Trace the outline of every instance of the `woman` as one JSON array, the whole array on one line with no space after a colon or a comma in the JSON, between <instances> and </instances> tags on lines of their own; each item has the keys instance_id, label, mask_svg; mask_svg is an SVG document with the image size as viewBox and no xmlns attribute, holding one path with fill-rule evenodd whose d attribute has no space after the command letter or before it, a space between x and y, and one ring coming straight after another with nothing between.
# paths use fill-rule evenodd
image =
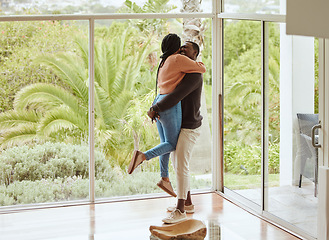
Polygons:
<instances>
[{"instance_id":1,"label":"woman","mask_svg":"<svg viewBox=\"0 0 329 240\"><path fill-rule=\"evenodd\" d=\"M169 194L176 197L170 182L168 169L170 152L175 150L181 126L182 113L181 110L181 104L179 103L168 110L159 113L159 117L156 123L160 137L161 143L155 147L143 153L142 151L135 150L131 161L128 168L128 173L131 174L137 166L138 166L145 160L149 160L155 157L159 156L160 162L161 179L157 185ZM187 73L204 73L206 70L204 64L200 62L197 62L183 55L179 55L181 42L179 36L175 34L167 34L162 41L161 49L163 53L160 57L162 59L159 65L157 75L157 84L161 93L154 100L153 104L160 101L169 93L173 91Z\"/></svg>"}]
</instances>

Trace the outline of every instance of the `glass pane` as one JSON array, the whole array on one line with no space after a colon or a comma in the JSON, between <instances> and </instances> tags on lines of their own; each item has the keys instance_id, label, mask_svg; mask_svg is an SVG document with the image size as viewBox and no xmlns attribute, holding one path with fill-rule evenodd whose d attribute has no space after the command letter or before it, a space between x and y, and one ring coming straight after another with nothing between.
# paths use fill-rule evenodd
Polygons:
<instances>
[{"instance_id":1,"label":"glass pane","mask_svg":"<svg viewBox=\"0 0 329 240\"><path fill-rule=\"evenodd\" d=\"M224 2L224 12L237 13L248 13L269 14L286 14L282 12L280 12L280 0L248 0L250 1L242 0L223 0ZM284 8L282 9L285 9L285 5Z\"/></svg>"},{"instance_id":2,"label":"glass pane","mask_svg":"<svg viewBox=\"0 0 329 240\"><path fill-rule=\"evenodd\" d=\"M122 13L128 12L145 13L165 13L169 12L171 13L184 11L187 12L206 12L210 13L212 10L212 0L207 0L201 1L197 0L193 1L176 1L172 0L168 1L160 0L153 1L145 0L117 0L113 1L101 0L74 0L68 1L54 0L50 1L18 0L8 1L10 0L3 0L0 5L1 13L7 15L38 14L99 14Z\"/></svg>"},{"instance_id":3,"label":"glass pane","mask_svg":"<svg viewBox=\"0 0 329 240\"><path fill-rule=\"evenodd\" d=\"M125 21L96 21L95 35L96 43L95 67L96 85L95 99L97 104L101 97L107 99L106 105L99 103L96 107L96 134L95 138L96 148L95 152L101 156L105 154L105 160L98 167L96 158L96 197L101 198L117 196L124 196L155 193L167 194L156 185L160 179L160 169L158 157L145 161L130 175L127 170L135 149L145 152L159 144L160 139L156 124L153 124L147 115L148 110L154 101L157 71L161 53L160 51L162 39L169 31L174 32L181 36L182 41L189 39L200 43L201 52L198 60L205 63L207 71L204 75L204 91L202 102L201 113L204 117L201 136L195 146L190 164L191 178L191 189L210 189L211 185L211 70L211 19L194 19L194 23L206 25L206 30L204 34L188 38L183 33L182 23L184 19L174 19L163 21L159 19L141 19ZM170 161L169 166L169 177L175 191L176 188L176 176Z\"/></svg>"},{"instance_id":4,"label":"glass pane","mask_svg":"<svg viewBox=\"0 0 329 240\"><path fill-rule=\"evenodd\" d=\"M252 21L235 21L225 20L224 24L224 172L224 186L255 202L260 205L261 201L261 120L262 113L261 110L261 68L262 64L261 57L261 23Z\"/></svg>"},{"instance_id":5,"label":"glass pane","mask_svg":"<svg viewBox=\"0 0 329 240\"><path fill-rule=\"evenodd\" d=\"M1 23L1 45L6 47L0 52L2 89L5 94L1 99L0 127L1 139L1 192L0 199L1 205L9 205L61 201L88 198L89 194L88 98L88 39L87 22L45 21L47 22L11 22ZM95 170L96 179L95 184L96 197L125 196L135 194L162 192L156 185L160 177L158 161L149 161L133 175L126 174L134 146L144 150L156 145L159 141L157 130L147 117L146 112L153 102L156 71L160 54L159 49L161 40L165 34L162 30L167 28L154 28L158 32L150 32L149 26L155 25L154 20L145 20L145 30L139 28L140 21L97 21L95 29ZM199 19L200 23L207 27L205 33L196 39L202 39L199 61L203 61L208 69L204 76L204 88L201 113L204 117L202 135L196 145L190 165L191 173L191 189L211 188L211 137L210 133L211 125L211 103L211 30L211 19ZM161 23L182 34L182 18ZM175 189L175 176L170 164L171 178ZM196 40L185 36L185 39Z\"/></svg>"},{"instance_id":6,"label":"glass pane","mask_svg":"<svg viewBox=\"0 0 329 240\"><path fill-rule=\"evenodd\" d=\"M88 64L83 60L88 59L88 39L87 22L71 21L42 21L40 22L0 22L0 45L3 46L0 51L0 80L1 88L0 111L0 205L4 206L36 203L64 201L89 198L89 187L88 106Z\"/></svg>"},{"instance_id":7,"label":"glass pane","mask_svg":"<svg viewBox=\"0 0 329 240\"><path fill-rule=\"evenodd\" d=\"M318 123L318 40L310 37L286 36L285 31L285 24L267 24L268 30L268 80L268 160L266 160L268 176L265 185L265 210L299 228L312 236L316 237L317 231L317 198L316 194L318 158L317 149L313 147L311 143L312 139L311 132L312 127ZM293 37L294 51L289 51L291 39Z\"/></svg>"},{"instance_id":8,"label":"glass pane","mask_svg":"<svg viewBox=\"0 0 329 240\"><path fill-rule=\"evenodd\" d=\"M279 186L280 182L280 25L273 23L266 23L265 38L268 44L265 50L268 56L265 67L266 69L266 88L267 108L267 112L266 116L268 117L266 124L267 124L267 131L265 134L265 138L268 144L268 153L265 158L267 157L268 161L265 161L267 168L266 176L267 184L266 186L270 188Z\"/></svg>"}]
</instances>

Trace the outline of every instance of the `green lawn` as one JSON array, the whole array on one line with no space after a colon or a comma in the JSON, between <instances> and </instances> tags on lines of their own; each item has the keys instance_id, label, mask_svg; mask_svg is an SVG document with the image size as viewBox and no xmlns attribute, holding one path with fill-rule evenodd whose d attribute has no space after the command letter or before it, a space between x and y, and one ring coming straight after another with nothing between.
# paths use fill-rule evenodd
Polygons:
<instances>
[{"instance_id":1,"label":"green lawn","mask_svg":"<svg viewBox=\"0 0 329 240\"><path fill-rule=\"evenodd\" d=\"M259 188L261 185L261 176L259 175L242 175L227 173L225 173L224 178L224 186L233 190L246 189ZM274 187L279 186L279 174L269 174L269 187Z\"/></svg>"}]
</instances>

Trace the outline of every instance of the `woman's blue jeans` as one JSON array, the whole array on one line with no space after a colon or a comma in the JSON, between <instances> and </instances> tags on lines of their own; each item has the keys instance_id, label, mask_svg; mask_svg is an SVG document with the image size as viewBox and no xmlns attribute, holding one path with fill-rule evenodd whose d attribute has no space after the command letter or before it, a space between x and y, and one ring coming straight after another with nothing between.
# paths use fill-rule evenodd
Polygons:
<instances>
[{"instance_id":1,"label":"woman's blue jeans","mask_svg":"<svg viewBox=\"0 0 329 240\"><path fill-rule=\"evenodd\" d=\"M171 108L165 111L159 113L160 117L156 122L160 138L161 143L155 147L145 152L144 153L147 161L155 157L159 156L160 164L161 177L169 177L169 161L170 153L176 149L177 142L181 127L182 119L182 114L181 103L179 102L178 104ZM159 94L154 100L153 104L162 100L167 94Z\"/></svg>"}]
</instances>

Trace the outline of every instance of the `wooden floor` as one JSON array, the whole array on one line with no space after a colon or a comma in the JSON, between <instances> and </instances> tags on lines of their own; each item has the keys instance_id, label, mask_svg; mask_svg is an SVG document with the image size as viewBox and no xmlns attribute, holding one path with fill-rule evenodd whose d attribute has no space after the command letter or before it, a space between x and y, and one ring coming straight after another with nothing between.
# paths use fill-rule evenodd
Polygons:
<instances>
[{"instance_id":1,"label":"wooden floor","mask_svg":"<svg viewBox=\"0 0 329 240\"><path fill-rule=\"evenodd\" d=\"M161 219L167 216L166 207L175 203L175 198L159 198L142 200L108 203L102 203L91 205L85 205L21 211L20 212L0 214L0 239L5 240L16 240L20 239L25 240L44 240L48 239L55 240L103 240L141 240L150 239L149 225L153 225L162 226ZM207 235L205 239L218 240L293 240L298 238L251 214L238 207L215 193L192 195L195 206L196 213L192 214L188 214L188 217L203 221L207 227Z\"/></svg>"}]
</instances>

